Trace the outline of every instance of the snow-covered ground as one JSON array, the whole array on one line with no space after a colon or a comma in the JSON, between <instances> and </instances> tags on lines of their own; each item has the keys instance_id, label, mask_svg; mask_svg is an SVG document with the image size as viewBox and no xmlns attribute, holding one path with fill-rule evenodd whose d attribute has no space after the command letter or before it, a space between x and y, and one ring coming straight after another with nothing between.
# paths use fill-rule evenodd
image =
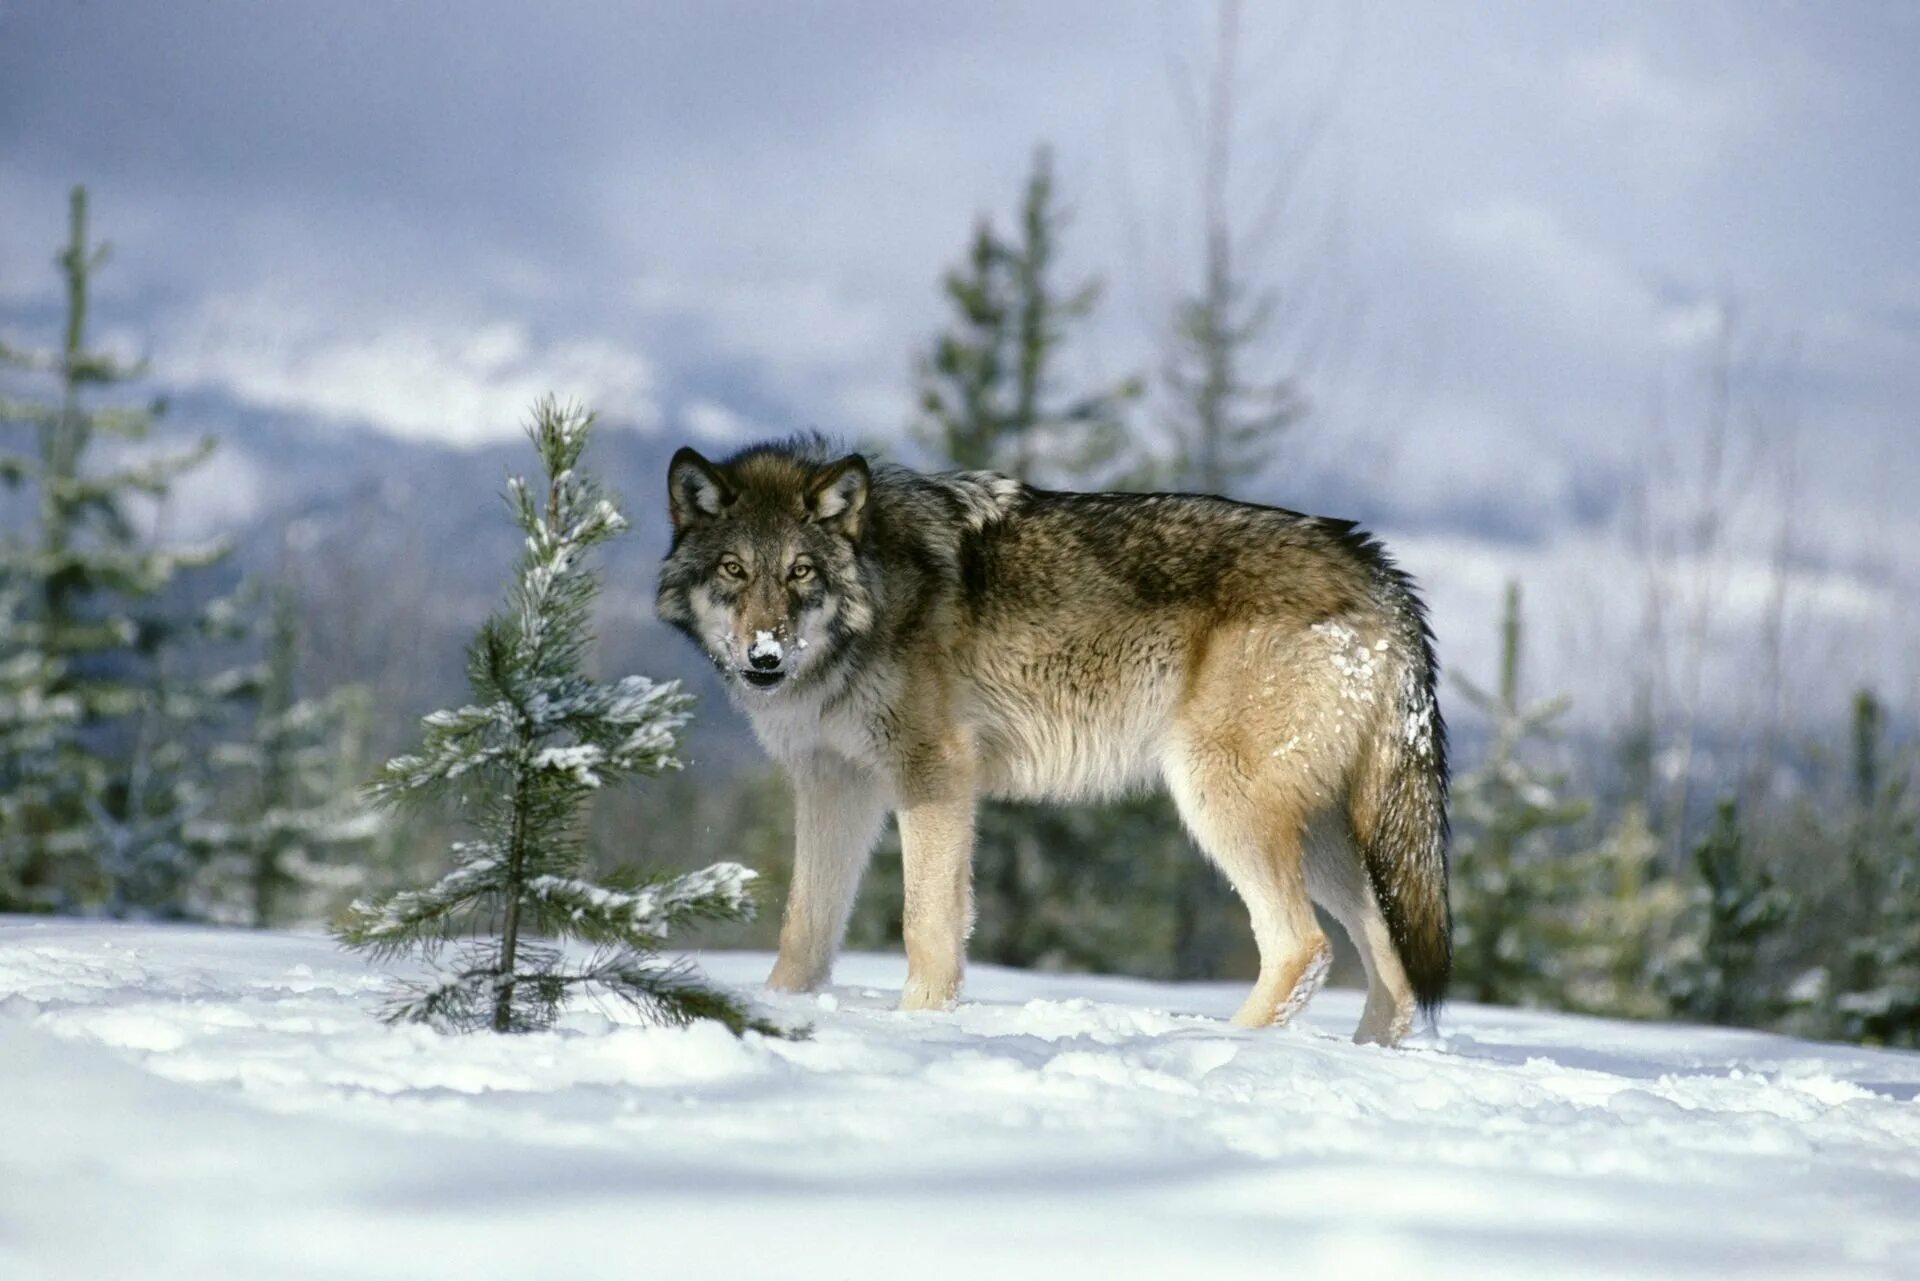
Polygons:
<instances>
[{"instance_id":1,"label":"snow-covered ground","mask_svg":"<svg viewBox=\"0 0 1920 1281\"><path fill-rule=\"evenodd\" d=\"M1454 1006L1434 1034L1399 1052L1348 1044L1357 996L1327 991L1297 1030L1244 1033L1223 1022L1244 994L1237 985L1172 985L975 969L956 1013L903 1015L890 1008L904 968L896 957L848 957L831 995L764 1000L769 1011L814 1026L802 1043L633 1026L613 1010L582 1010L551 1035L453 1038L374 1022L383 977L316 936L0 919L0 1277L101 1279L496 1278L1102 1277L1920 1276L1920 1056L1816 1045L1749 1033L1635 1025ZM754 985L769 958L718 952L703 962L718 979Z\"/></svg>"}]
</instances>

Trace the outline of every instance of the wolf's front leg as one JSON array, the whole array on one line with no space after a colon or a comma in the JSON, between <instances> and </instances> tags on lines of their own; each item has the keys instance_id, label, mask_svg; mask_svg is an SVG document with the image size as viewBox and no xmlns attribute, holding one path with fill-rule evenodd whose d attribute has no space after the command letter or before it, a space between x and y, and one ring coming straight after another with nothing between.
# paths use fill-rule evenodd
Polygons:
<instances>
[{"instance_id":1,"label":"wolf's front leg","mask_svg":"<svg viewBox=\"0 0 1920 1281\"><path fill-rule=\"evenodd\" d=\"M903 855L904 893L903 931L909 971L899 1007L906 1010L949 1008L959 995L964 970L966 942L972 926L971 875L974 829L974 794L967 771L959 770L921 791L898 810Z\"/></svg>"},{"instance_id":2,"label":"wolf's front leg","mask_svg":"<svg viewBox=\"0 0 1920 1281\"><path fill-rule=\"evenodd\" d=\"M878 782L839 758L820 753L792 771L796 839L794 867L781 931L778 958L767 984L777 991L810 991L828 981L860 880L885 816L885 790Z\"/></svg>"}]
</instances>

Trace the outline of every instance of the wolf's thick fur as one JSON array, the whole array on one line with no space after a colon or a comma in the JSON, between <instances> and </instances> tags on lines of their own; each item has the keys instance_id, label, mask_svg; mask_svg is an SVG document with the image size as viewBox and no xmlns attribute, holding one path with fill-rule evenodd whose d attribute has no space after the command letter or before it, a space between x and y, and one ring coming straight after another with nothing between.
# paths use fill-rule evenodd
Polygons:
<instances>
[{"instance_id":1,"label":"wolf's thick fur","mask_svg":"<svg viewBox=\"0 0 1920 1281\"><path fill-rule=\"evenodd\" d=\"M826 982L867 859L889 809L898 814L904 857L905 1008L946 1007L959 993L972 914L969 870L978 797L1093 799L1165 781L1191 834L1246 901L1261 957L1260 978L1235 1019L1246 1026L1286 1022L1324 979L1331 953L1310 904L1320 902L1353 937L1370 984L1357 1039L1391 1043L1443 995L1449 970L1445 729L1435 702L1432 642L1410 580L1353 524L1203 496L1050 493L989 473L925 474L843 458L808 440L758 446L716 465L683 448L669 468L674 537L658 588L660 617L686 632L719 667L759 738L791 775L796 801L797 860L771 985L801 991Z\"/></svg>"}]
</instances>

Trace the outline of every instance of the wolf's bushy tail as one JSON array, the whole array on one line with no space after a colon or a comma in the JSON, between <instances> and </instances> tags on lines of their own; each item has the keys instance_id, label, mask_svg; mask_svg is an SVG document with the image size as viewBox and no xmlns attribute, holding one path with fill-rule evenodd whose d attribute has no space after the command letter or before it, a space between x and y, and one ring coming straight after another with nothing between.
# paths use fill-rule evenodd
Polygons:
<instances>
[{"instance_id":1,"label":"wolf's bushy tail","mask_svg":"<svg viewBox=\"0 0 1920 1281\"><path fill-rule=\"evenodd\" d=\"M1387 698L1358 763L1348 804L1354 839L1396 951L1421 1009L1430 1012L1444 999L1451 967L1451 922L1448 895L1448 775L1445 726L1435 698L1436 667L1423 621L1415 614L1402 655L1402 671L1391 698Z\"/></svg>"}]
</instances>

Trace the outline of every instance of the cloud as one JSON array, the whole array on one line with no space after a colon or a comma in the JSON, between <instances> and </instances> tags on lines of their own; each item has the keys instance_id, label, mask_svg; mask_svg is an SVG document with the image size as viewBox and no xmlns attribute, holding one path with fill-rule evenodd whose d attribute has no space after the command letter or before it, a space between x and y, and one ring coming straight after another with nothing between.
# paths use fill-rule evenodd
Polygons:
<instances>
[{"instance_id":1,"label":"cloud","mask_svg":"<svg viewBox=\"0 0 1920 1281\"><path fill-rule=\"evenodd\" d=\"M1778 606L1786 691L1802 709L1823 717L1836 716L1867 672L1874 683L1898 682L1913 671L1899 589L1846 568L1777 567L1763 552L1744 547L1709 565L1685 556L1650 566L1609 530L1563 533L1531 546L1494 545L1464 534L1388 532L1397 558L1424 585L1445 669L1487 686L1499 664L1501 602L1508 581L1521 583L1526 626L1525 679L1529 698L1565 691L1573 698L1572 723L1599 730L1618 723L1633 679L1681 668L1694 641L1677 624L1657 647L1643 628L1645 602L1656 596L1670 613L1684 613L1704 584L1709 595L1699 647L1704 711L1723 724L1738 725L1759 706L1760 658Z\"/></svg>"},{"instance_id":2,"label":"cloud","mask_svg":"<svg viewBox=\"0 0 1920 1281\"><path fill-rule=\"evenodd\" d=\"M1574 53L1567 61L1565 71L1566 92L1575 112L1597 122L1625 130L1644 156L1650 153L1671 162L1693 164L1714 158L1755 113L1750 99L1726 83L1689 78L1656 63L1640 44L1617 42Z\"/></svg>"},{"instance_id":3,"label":"cloud","mask_svg":"<svg viewBox=\"0 0 1920 1281\"><path fill-rule=\"evenodd\" d=\"M683 405L677 417L678 423L695 442L704 445L732 447L746 443L760 432L756 426L740 414L714 401L699 399Z\"/></svg>"},{"instance_id":4,"label":"cloud","mask_svg":"<svg viewBox=\"0 0 1920 1281\"><path fill-rule=\"evenodd\" d=\"M1485 272L1525 291L1517 305L1536 318L1546 313L1590 336L1616 341L1625 335L1646 334L1656 318L1655 295L1648 281L1606 251L1576 235L1553 211L1541 203L1502 197L1454 212L1445 222L1446 233L1459 249L1472 256Z\"/></svg>"},{"instance_id":5,"label":"cloud","mask_svg":"<svg viewBox=\"0 0 1920 1281\"><path fill-rule=\"evenodd\" d=\"M295 412L334 422L366 423L401 436L476 444L516 434L532 401L549 391L591 405L608 420L651 429L659 422L654 369L646 357L604 339L589 337L538 337L524 320L427 315L354 317L264 291L203 299L172 324L161 325L153 364L172 388L219 390L244 405Z\"/></svg>"}]
</instances>

